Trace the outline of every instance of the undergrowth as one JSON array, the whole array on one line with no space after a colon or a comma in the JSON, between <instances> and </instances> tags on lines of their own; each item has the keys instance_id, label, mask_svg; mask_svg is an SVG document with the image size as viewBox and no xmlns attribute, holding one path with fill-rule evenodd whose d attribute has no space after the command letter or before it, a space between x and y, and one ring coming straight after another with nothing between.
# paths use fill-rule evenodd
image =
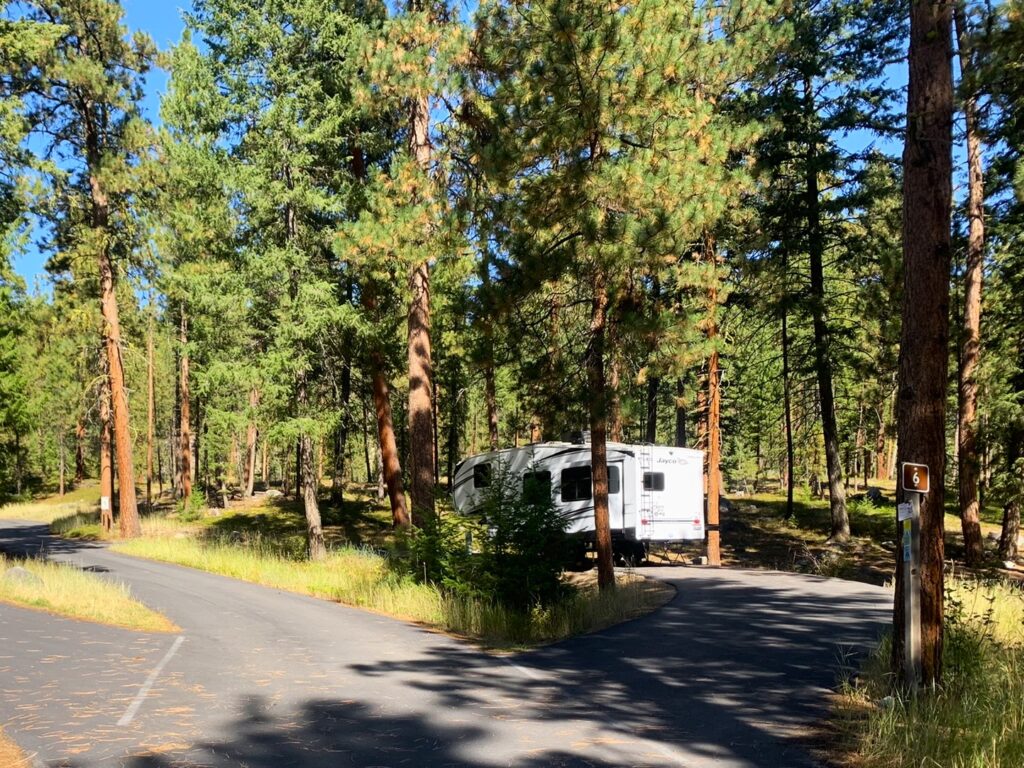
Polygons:
<instances>
[{"instance_id":1,"label":"undergrowth","mask_svg":"<svg viewBox=\"0 0 1024 768\"><path fill-rule=\"evenodd\" d=\"M944 672L941 687L914 695L894 693L889 669L890 639L885 639L866 663L858 680L851 682L841 696L836 719L847 740L841 762L861 768L887 768L928 766L932 768L1020 768L1024 763L1024 597L1019 586L1003 582L986 583L956 579L949 583L944 647Z\"/></svg>"}]
</instances>

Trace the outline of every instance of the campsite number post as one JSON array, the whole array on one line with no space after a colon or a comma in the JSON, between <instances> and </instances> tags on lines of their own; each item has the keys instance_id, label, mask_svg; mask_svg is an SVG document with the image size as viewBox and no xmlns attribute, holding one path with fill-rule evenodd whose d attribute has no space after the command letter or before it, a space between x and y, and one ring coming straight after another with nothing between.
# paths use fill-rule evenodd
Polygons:
<instances>
[{"instance_id":1,"label":"campsite number post","mask_svg":"<svg viewBox=\"0 0 1024 768\"><path fill-rule=\"evenodd\" d=\"M920 603L921 585L920 562L920 513L921 497L930 491L930 474L928 465L909 463L903 463L902 468L902 487L906 501L898 505L898 519L902 528L901 550L903 566L904 636L904 667L907 685L912 689L916 689L921 673L921 608Z\"/></svg>"}]
</instances>

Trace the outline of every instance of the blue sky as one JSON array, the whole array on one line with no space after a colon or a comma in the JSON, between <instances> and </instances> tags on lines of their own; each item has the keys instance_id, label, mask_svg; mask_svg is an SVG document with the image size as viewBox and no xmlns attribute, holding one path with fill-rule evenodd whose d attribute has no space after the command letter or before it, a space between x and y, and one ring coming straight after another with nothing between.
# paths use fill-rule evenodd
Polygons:
<instances>
[{"instance_id":1,"label":"blue sky","mask_svg":"<svg viewBox=\"0 0 1024 768\"><path fill-rule=\"evenodd\" d=\"M182 3L164 0L121 0L125 10L125 23L131 31L141 30L147 32L154 40L160 50L165 50L177 42L183 30ZM14 256L14 268L25 280L31 290L46 290L40 279L47 256L30 244L28 251ZM144 114L151 120L158 121L159 101L167 86L167 73L156 68L147 76L146 95L143 105Z\"/></svg>"},{"instance_id":2,"label":"blue sky","mask_svg":"<svg viewBox=\"0 0 1024 768\"><path fill-rule=\"evenodd\" d=\"M121 0L125 13L125 22L129 29L145 31L152 37L160 50L166 50L179 40L184 26L182 18L183 9L189 6L188 0ZM34 245L30 245L27 251L14 256L14 268L25 280L31 290L46 290L44 268L46 254L40 252ZM159 119L159 102L167 87L168 73L155 68L147 77L143 109L145 116L156 123ZM864 134L853 134L843 139L848 149L858 150L871 143L890 154L899 154L900 147ZM890 78L906 83L906 65L901 63L890 69Z\"/></svg>"}]
</instances>

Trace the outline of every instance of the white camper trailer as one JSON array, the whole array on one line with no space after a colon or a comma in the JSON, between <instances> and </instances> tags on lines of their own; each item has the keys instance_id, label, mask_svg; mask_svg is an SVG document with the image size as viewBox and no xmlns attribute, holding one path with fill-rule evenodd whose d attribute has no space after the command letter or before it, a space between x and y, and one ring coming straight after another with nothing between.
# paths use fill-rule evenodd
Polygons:
<instances>
[{"instance_id":1,"label":"white camper trailer","mask_svg":"<svg viewBox=\"0 0 1024 768\"><path fill-rule=\"evenodd\" d=\"M628 444L609 442L606 447L609 473L609 513L614 549L619 557L631 561L643 560L649 544L704 539L705 530L705 509L703 487L703 451L646 444ZM457 466L453 482L453 498L456 511L462 514L472 514L479 510L483 489L488 486L493 472L500 466L519 479L527 475L550 486L556 508L567 519L567 532L582 541L594 541L594 511L591 472L591 445L584 443L544 442L477 455L466 459Z\"/></svg>"}]
</instances>

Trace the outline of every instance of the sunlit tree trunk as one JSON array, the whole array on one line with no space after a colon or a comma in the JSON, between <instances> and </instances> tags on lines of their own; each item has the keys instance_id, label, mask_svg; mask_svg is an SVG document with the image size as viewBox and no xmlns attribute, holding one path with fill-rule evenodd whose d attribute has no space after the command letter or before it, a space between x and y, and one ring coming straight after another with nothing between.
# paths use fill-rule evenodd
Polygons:
<instances>
[{"instance_id":1,"label":"sunlit tree trunk","mask_svg":"<svg viewBox=\"0 0 1024 768\"><path fill-rule=\"evenodd\" d=\"M606 445L607 435L607 395L604 370L605 339L607 320L608 295L603 272L599 267L595 273L589 334L590 339L586 362L589 391L589 417L591 436L591 460L596 544L599 588L604 591L615 586L609 512L609 499L607 455Z\"/></svg>"},{"instance_id":2,"label":"sunlit tree trunk","mask_svg":"<svg viewBox=\"0 0 1024 768\"><path fill-rule=\"evenodd\" d=\"M943 637L945 431L949 330L949 288L951 261L952 139L953 107L951 26L952 4L947 0L923 0L910 4L909 74L906 141L904 150L903 295L899 369L898 420L898 463L911 462L929 465L931 474L930 492L923 497L920 508L921 636L922 675L925 686L941 680ZM904 621L902 585L905 576L902 558L897 555L892 660L897 679L902 679Z\"/></svg>"},{"instance_id":3,"label":"sunlit tree trunk","mask_svg":"<svg viewBox=\"0 0 1024 768\"><path fill-rule=\"evenodd\" d=\"M810 261L810 294L814 336L813 353L819 393L830 501L831 526L830 540L842 541L850 536L849 520L846 508L834 397L832 364L829 349L829 330L825 315L826 305L823 264L825 245L821 224L820 195L818 176L818 150L813 127L809 130L806 164L806 198L808 233L808 253ZM816 116L813 85L809 77L803 80L807 114Z\"/></svg>"},{"instance_id":4,"label":"sunlit tree trunk","mask_svg":"<svg viewBox=\"0 0 1024 768\"><path fill-rule=\"evenodd\" d=\"M249 393L249 417L246 432L245 488L244 495L249 498L254 494L255 484L258 432L256 421L256 410L259 405L259 390L254 386Z\"/></svg>"},{"instance_id":5,"label":"sunlit tree trunk","mask_svg":"<svg viewBox=\"0 0 1024 768\"><path fill-rule=\"evenodd\" d=\"M179 319L179 381L178 385L179 395L179 464L181 497L188 503L192 494L192 478L190 398L190 358L188 348L188 320L186 311L182 303Z\"/></svg>"},{"instance_id":6,"label":"sunlit tree trunk","mask_svg":"<svg viewBox=\"0 0 1024 768\"><path fill-rule=\"evenodd\" d=\"M111 532L113 525L113 455L109 386L106 374L107 365L105 360L102 365L102 382L99 389L100 455L99 467L100 493L100 517L102 530L107 533Z\"/></svg>"},{"instance_id":7,"label":"sunlit tree trunk","mask_svg":"<svg viewBox=\"0 0 1024 768\"><path fill-rule=\"evenodd\" d=\"M410 497L413 523L422 527L424 520L434 516L434 466L432 398L433 378L431 345L430 267L426 259L413 264L409 278L411 299L408 312L408 372L409 384L408 413L410 477ZM417 94L410 102L410 139L413 156L425 179L429 173L431 154L429 135L429 104L426 94ZM410 0L409 9L414 12L423 10L422 0Z\"/></svg>"},{"instance_id":8,"label":"sunlit tree trunk","mask_svg":"<svg viewBox=\"0 0 1024 768\"><path fill-rule=\"evenodd\" d=\"M965 559L968 566L979 566L983 557L983 545L980 526L979 481L980 467L977 444L977 400L978 394L977 371L981 355L981 340L980 333L985 242L984 225L984 179L975 95L969 93L964 103L966 131L968 174L968 191L967 212L969 225L964 286L965 297L958 376L958 428L959 500L962 529L965 543ZM962 77L974 71L969 50L969 37L962 5L958 3L953 7Z\"/></svg>"},{"instance_id":9,"label":"sunlit tree trunk","mask_svg":"<svg viewBox=\"0 0 1024 768\"><path fill-rule=\"evenodd\" d=\"M111 401L113 435L120 486L118 495L119 503L119 534L125 538L139 536L140 529L135 488L129 411L121 348L121 332L115 288L115 276L107 242L109 201L99 176L100 170L99 137L94 127L86 129L87 150L92 208L92 227L99 241L97 251L103 333L107 359Z\"/></svg>"},{"instance_id":10,"label":"sunlit tree trunk","mask_svg":"<svg viewBox=\"0 0 1024 768\"><path fill-rule=\"evenodd\" d=\"M154 351L153 324L151 318L147 333L147 460L146 488L147 508L152 513L152 489L154 470L155 411Z\"/></svg>"}]
</instances>

